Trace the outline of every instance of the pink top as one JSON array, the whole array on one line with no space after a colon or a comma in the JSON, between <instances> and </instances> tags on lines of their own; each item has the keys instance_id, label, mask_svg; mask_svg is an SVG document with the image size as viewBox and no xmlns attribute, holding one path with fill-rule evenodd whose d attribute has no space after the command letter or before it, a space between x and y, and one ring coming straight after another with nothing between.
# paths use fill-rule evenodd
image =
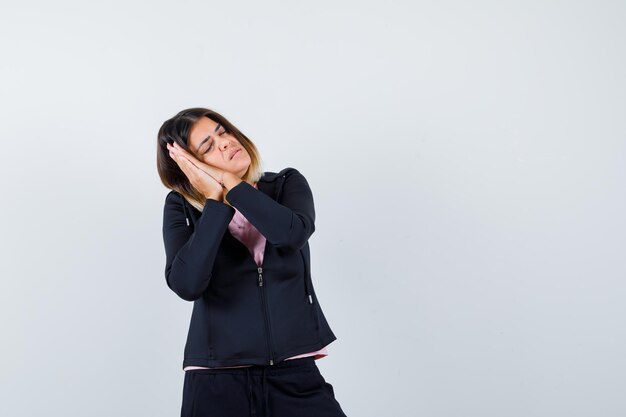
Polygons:
<instances>
[{"instance_id":1,"label":"pink top","mask_svg":"<svg viewBox=\"0 0 626 417\"><path fill-rule=\"evenodd\" d=\"M262 265L266 240L264 236L235 208L235 213L228 227L231 234L247 246L254 258L258 266ZM285 359L288 360L310 356L314 356L316 360L324 357L328 355L327 348L325 346L320 350L302 354ZM197 366L186 366L183 371L194 369L216 369ZM218 368L233 368L248 367L253 365L241 365L243 366L220 367ZM253 187L258 188L255 183Z\"/></svg>"}]
</instances>

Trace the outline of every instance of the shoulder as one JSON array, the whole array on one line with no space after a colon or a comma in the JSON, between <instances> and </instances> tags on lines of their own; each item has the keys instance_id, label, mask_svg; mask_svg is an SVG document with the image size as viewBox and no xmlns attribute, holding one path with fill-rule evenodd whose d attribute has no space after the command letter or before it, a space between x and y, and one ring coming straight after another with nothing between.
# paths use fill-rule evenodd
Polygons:
<instances>
[{"instance_id":1,"label":"shoulder","mask_svg":"<svg viewBox=\"0 0 626 417\"><path fill-rule=\"evenodd\" d=\"M282 178L297 177L303 177L302 173L297 169L293 167L286 167L277 172L266 171L261 178L260 181L265 182L273 182L277 180Z\"/></svg>"},{"instance_id":2,"label":"shoulder","mask_svg":"<svg viewBox=\"0 0 626 417\"><path fill-rule=\"evenodd\" d=\"M182 198L181 194L173 190L170 190L166 196L165 199L165 201L176 201L174 200L180 201L181 197Z\"/></svg>"},{"instance_id":3,"label":"shoulder","mask_svg":"<svg viewBox=\"0 0 626 417\"><path fill-rule=\"evenodd\" d=\"M177 191L171 190L165 197L165 206L177 205L179 206L183 204L183 196L179 193Z\"/></svg>"}]
</instances>

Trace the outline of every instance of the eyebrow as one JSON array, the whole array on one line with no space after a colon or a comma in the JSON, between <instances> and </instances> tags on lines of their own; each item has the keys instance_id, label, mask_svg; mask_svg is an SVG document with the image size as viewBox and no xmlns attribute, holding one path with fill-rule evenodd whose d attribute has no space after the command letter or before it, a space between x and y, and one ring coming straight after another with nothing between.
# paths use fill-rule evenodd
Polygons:
<instances>
[{"instance_id":1,"label":"eyebrow","mask_svg":"<svg viewBox=\"0 0 626 417\"><path fill-rule=\"evenodd\" d=\"M199 152L200 149L203 144L208 141L211 137L211 135L209 135L203 140L201 142L196 149L196 152ZM216 132L220 129L221 125L219 122L215 127L214 132Z\"/></svg>"}]
</instances>

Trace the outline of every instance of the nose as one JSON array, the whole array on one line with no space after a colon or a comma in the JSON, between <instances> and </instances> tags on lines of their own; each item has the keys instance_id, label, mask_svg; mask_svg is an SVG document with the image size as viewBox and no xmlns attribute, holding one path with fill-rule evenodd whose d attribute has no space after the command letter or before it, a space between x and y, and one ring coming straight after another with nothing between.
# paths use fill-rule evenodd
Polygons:
<instances>
[{"instance_id":1,"label":"nose","mask_svg":"<svg viewBox=\"0 0 626 417\"><path fill-rule=\"evenodd\" d=\"M220 146L222 150L226 149L231 146L230 141L228 138L221 138L221 141Z\"/></svg>"}]
</instances>

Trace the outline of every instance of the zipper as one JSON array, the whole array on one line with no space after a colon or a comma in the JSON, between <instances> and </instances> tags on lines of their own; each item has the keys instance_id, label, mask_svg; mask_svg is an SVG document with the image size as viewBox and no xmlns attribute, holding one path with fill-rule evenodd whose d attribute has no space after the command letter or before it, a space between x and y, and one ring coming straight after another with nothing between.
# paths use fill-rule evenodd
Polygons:
<instances>
[{"instance_id":1,"label":"zipper","mask_svg":"<svg viewBox=\"0 0 626 417\"><path fill-rule=\"evenodd\" d=\"M265 292L263 288L263 282L262 267L258 266L257 268L258 272L258 284L262 301L263 306L266 329L267 342L269 357L269 366L274 364L272 355L271 336L270 338L271 332L271 328L269 318L267 312L267 304Z\"/></svg>"},{"instance_id":2,"label":"zipper","mask_svg":"<svg viewBox=\"0 0 626 417\"><path fill-rule=\"evenodd\" d=\"M268 314L267 309L267 301L266 296L263 285L263 276L262 274L263 270L261 266L257 266L258 274L258 284L261 296L263 306L264 318L266 326L266 330L267 342L269 357L269 365L273 365L274 363L272 355L273 347L271 341L271 325ZM282 186L285 179L285 175L281 175L278 179L277 189L278 189L275 201L279 200L282 190Z\"/></svg>"},{"instance_id":3,"label":"zipper","mask_svg":"<svg viewBox=\"0 0 626 417\"><path fill-rule=\"evenodd\" d=\"M272 357L273 347L271 341L271 325L267 309L267 301L263 283L263 267L257 265L258 277L258 285L263 308L264 319L266 332L266 340L268 349L269 365L274 365L273 356ZM282 187L286 176L283 174L278 179L277 189L278 189L275 201L279 199L282 191ZM246 247L246 253L253 262L255 262L254 258ZM243 245L240 241L239 243Z\"/></svg>"}]
</instances>

